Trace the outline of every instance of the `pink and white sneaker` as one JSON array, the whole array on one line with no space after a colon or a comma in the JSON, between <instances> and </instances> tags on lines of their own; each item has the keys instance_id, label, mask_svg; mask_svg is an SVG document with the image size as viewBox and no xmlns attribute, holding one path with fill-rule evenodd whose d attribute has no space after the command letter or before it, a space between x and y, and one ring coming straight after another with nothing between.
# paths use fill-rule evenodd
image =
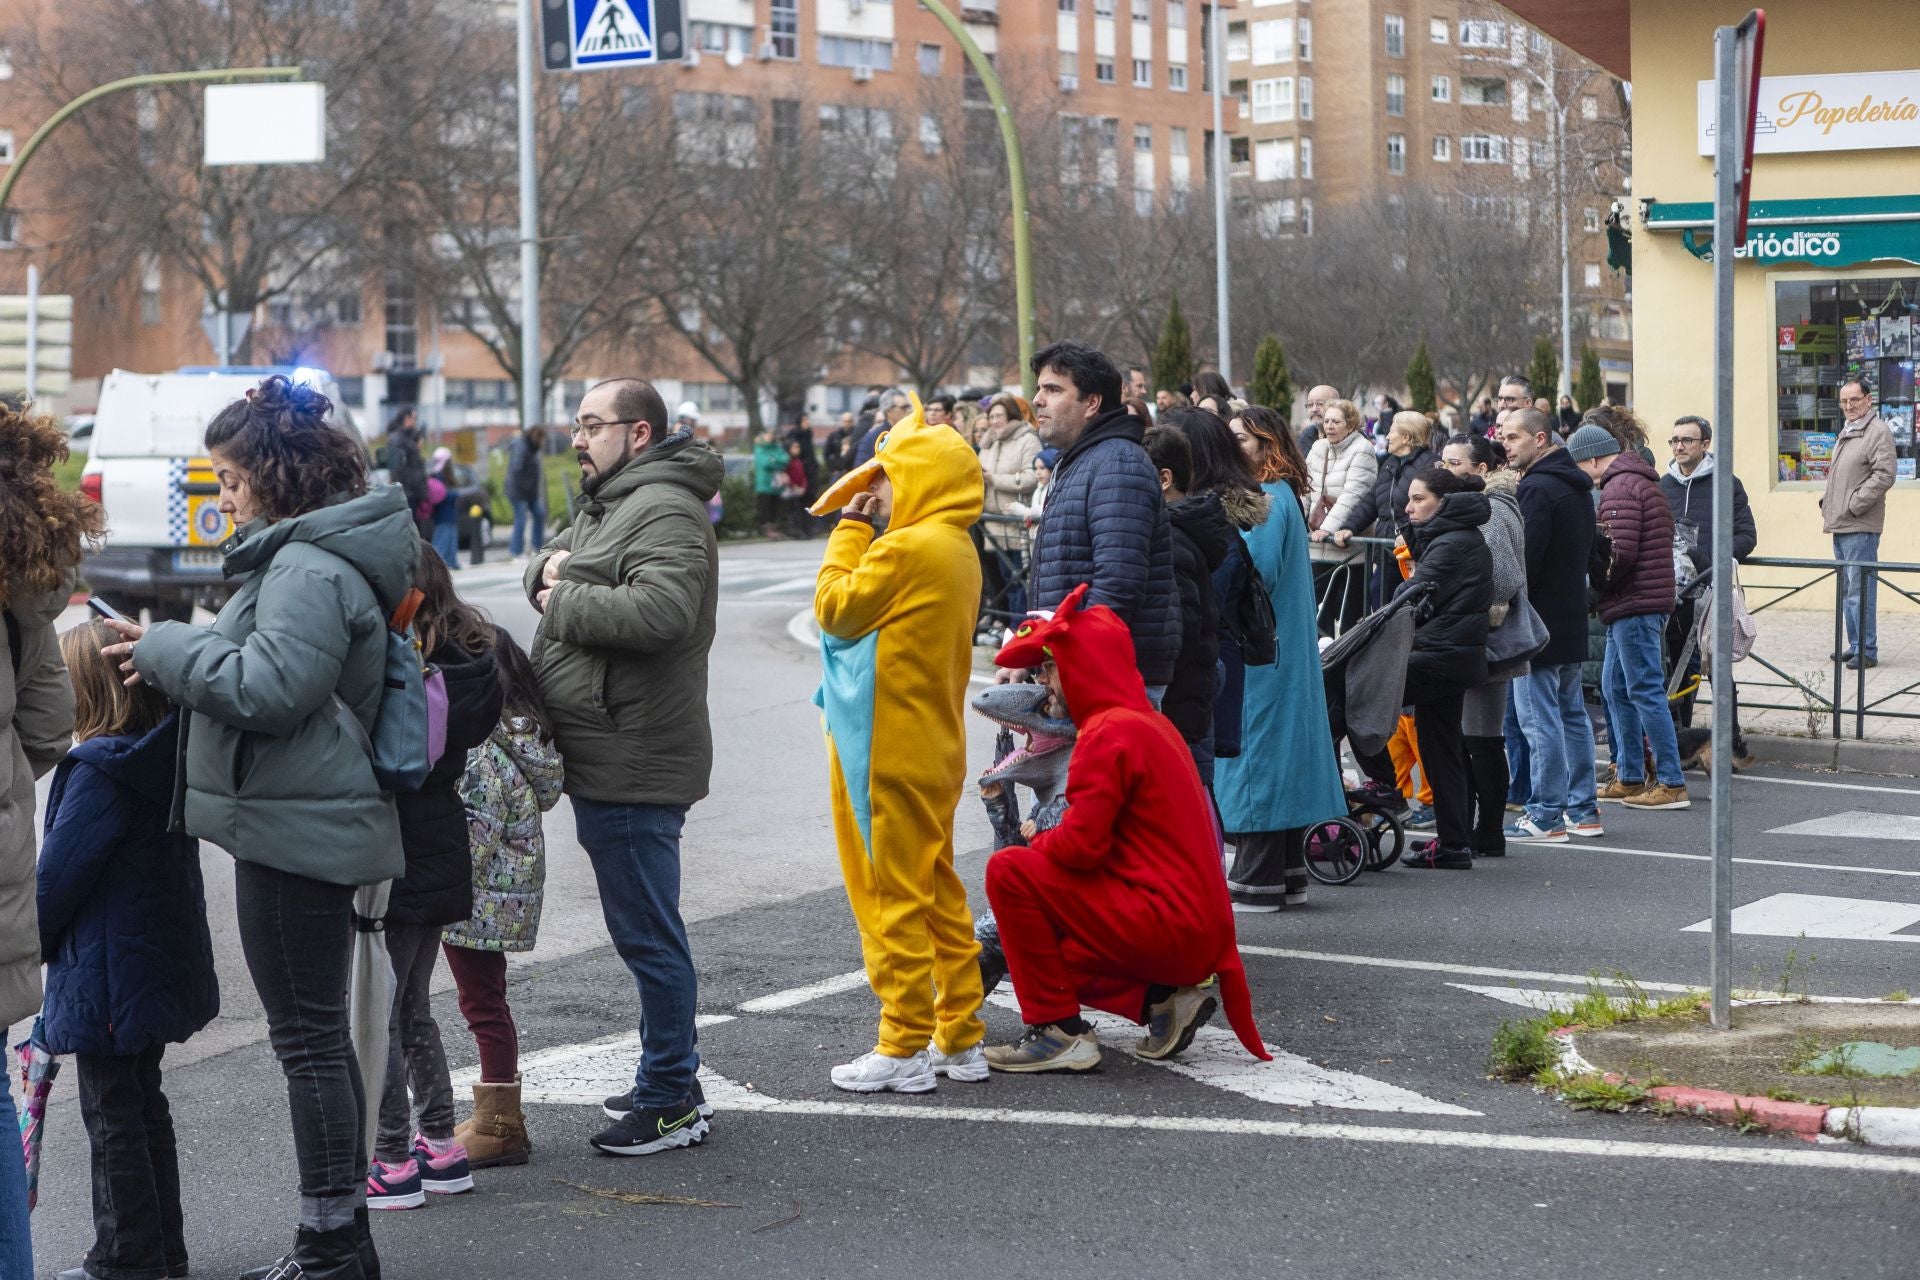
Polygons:
<instances>
[{"instance_id":1,"label":"pink and white sneaker","mask_svg":"<svg viewBox=\"0 0 1920 1280\"><path fill-rule=\"evenodd\" d=\"M376 1160L370 1164L367 1176L367 1207L371 1210L406 1210L421 1207L425 1202L421 1171L415 1159L410 1158L395 1165Z\"/></svg>"},{"instance_id":2,"label":"pink and white sneaker","mask_svg":"<svg viewBox=\"0 0 1920 1280\"><path fill-rule=\"evenodd\" d=\"M419 1168L424 1192L445 1195L466 1193L474 1189L466 1147L454 1140L434 1141L417 1134L414 1140L413 1157Z\"/></svg>"}]
</instances>

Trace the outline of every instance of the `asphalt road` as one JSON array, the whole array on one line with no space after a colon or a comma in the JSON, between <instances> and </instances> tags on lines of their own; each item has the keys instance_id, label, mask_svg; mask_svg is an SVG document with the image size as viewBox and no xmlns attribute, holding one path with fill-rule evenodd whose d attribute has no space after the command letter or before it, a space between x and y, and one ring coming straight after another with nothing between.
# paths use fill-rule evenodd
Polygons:
<instances>
[{"instance_id":1,"label":"asphalt road","mask_svg":"<svg viewBox=\"0 0 1920 1280\"><path fill-rule=\"evenodd\" d=\"M1184 1072L1134 1059L1112 1030L1102 1071L1071 1079L1001 1077L915 1099L858 1099L830 1088L825 1070L870 1047L875 1004L858 979L858 942L836 876L813 691L816 665L788 628L809 600L817 543L727 549L712 686L717 756L713 793L687 825L685 897L701 979L702 1053L719 1116L704 1147L626 1162L596 1155L584 1142L603 1122L594 1103L630 1074L635 1003L627 974L603 943L592 883L563 806L549 819L551 891L540 951L513 969L536 1151L530 1167L481 1173L478 1191L376 1222L389 1277L975 1275L979 1274L1378 1277L1910 1277L1920 1272L1920 1158L1740 1135L1694 1121L1581 1114L1483 1074L1490 1036L1522 990L1575 991L1590 972L1682 987L1706 982L1707 865L1708 807L1678 813L1629 814L1607 805L1605 839L1515 853L1465 873L1388 872L1312 893L1307 909L1238 920L1264 1038L1285 1054L1271 1067L1203 1044ZM1737 902L1747 908L1734 970L1745 985L1851 996L1919 988L1920 782L1767 769L1737 781ZM227 1013L218 1033L174 1052L169 1086L180 1131L194 1274L224 1277L276 1255L289 1236L295 1192L283 1089L233 946L224 853L207 857ZM72 1095L54 1100L35 1240L43 1275L77 1262L90 1234L85 1145ZM462 588L524 640L533 621L506 569L462 571ZM978 900L987 824L971 796L961 808L962 869ZM475 1059L450 994L437 1005L457 1074ZM1017 1032L1016 1013L996 1004L987 1013L995 1037ZM708 1206L630 1203L626 1193L692 1197Z\"/></svg>"}]
</instances>

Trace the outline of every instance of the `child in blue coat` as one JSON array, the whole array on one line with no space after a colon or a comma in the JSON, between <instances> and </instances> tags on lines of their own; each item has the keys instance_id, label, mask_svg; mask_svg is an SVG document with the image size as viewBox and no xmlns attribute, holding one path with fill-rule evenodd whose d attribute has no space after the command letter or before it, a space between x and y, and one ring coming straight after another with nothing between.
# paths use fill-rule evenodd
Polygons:
<instances>
[{"instance_id":1,"label":"child in blue coat","mask_svg":"<svg viewBox=\"0 0 1920 1280\"><path fill-rule=\"evenodd\" d=\"M47 965L43 1028L50 1052L74 1055L82 1115L90 1146L96 1241L70 1280L154 1280L187 1274L176 1142L159 1069L165 1045L184 1041L218 1015L218 995L196 840L168 832L180 719L162 694L144 683L127 689L100 649L120 639L96 621L65 633L60 646L75 689L75 746L53 775L36 886L42 949Z\"/></svg>"}]
</instances>

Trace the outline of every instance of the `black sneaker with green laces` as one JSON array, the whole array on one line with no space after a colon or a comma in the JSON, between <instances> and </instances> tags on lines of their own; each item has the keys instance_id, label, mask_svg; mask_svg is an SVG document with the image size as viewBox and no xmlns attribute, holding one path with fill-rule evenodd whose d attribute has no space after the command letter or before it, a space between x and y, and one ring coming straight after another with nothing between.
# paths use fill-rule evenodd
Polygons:
<instances>
[{"instance_id":1,"label":"black sneaker with green laces","mask_svg":"<svg viewBox=\"0 0 1920 1280\"><path fill-rule=\"evenodd\" d=\"M631 1090L625 1093L608 1097L603 1104L603 1113L610 1120L622 1120L635 1108ZM703 1089L697 1077L691 1084L689 1094L690 1101L698 1110L703 1120L711 1120L716 1109L705 1098Z\"/></svg>"},{"instance_id":2,"label":"black sneaker with green laces","mask_svg":"<svg viewBox=\"0 0 1920 1280\"><path fill-rule=\"evenodd\" d=\"M690 1099L665 1108L637 1108L589 1140L602 1153L621 1156L640 1156L703 1143L710 1126Z\"/></svg>"}]
</instances>

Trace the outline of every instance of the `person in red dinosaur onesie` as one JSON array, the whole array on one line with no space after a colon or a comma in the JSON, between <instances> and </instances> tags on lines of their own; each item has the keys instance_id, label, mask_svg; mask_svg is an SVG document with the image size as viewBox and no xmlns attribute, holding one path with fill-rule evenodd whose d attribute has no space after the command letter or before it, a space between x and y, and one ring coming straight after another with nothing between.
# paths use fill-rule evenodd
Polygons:
<instances>
[{"instance_id":1,"label":"person in red dinosaur onesie","mask_svg":"<svg viewBox=\"0 0 1920 1280\"><path fill-rule=\"evenodd\" d=\"M1087 585L1072 591L1049 619L1024 623L995 660L1003 668L1038 668L1079 729L1067 780L1067 809L1059 826L1033 835L1031 845L1001 849L987 862L986 885L1027 1031L1017 1043L987 1049L988 1065L1004 1072L1085 1071L1100 1064L1097 1034L1079 1014L1083 1003L1147 1026L1136 1053L1159 1060L1184 1051L1221 1002L1243 1046L1263 1061L1271 1058L1254 1022L1208 799L1179 730L1149 705L1127 626L1106 606L1084 607Z\"/></svg>"}]
</instances>

